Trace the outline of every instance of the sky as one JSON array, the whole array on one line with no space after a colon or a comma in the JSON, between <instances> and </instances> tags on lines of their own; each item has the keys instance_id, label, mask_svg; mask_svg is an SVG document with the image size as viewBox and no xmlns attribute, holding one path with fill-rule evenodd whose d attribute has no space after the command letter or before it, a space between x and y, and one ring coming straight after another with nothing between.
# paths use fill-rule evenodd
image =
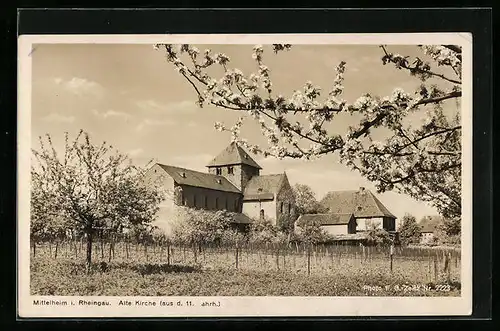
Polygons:
<instances>
[{"instance_id":1,"label":"sky","mask_svg":"<svg viewBox=\"0 0 500 331\"><path fill-rule=\"evenodd\" d=\"M231 126L242 113L206 106L200 109L195 105L196 95L189 83L165 60L162 52L153 49L153 45L135 44L37 44L32 53L32 144L36 149L39 135L50 134L56 147L62 146L66 130L72 138L82 129L88 133L96 144L106 141L138 163L145 164L149 160L205 172L205 165L230 143L230 133L216 131L213 124L218 121ZM419 85L419 81L406 72L381 63L382 50L376 45L297 45L289 51L274 55L268 46L264 46L264 62L270 69L275 91L288 97L296 89L301 89L306 81L311 81L328 92L335 76L334 69L340 61L346 61L344 99L351 103L364 93L383 96L390 95L396 86L410 92ZM311 186L319 200L331 190L355 190L362 186L376 193L372 184L340 163L337 155L333 154L311 161L254 157L263 169L262 174L286 172L291 184L302 183ZM399 220L406 212L420 219L424 216L438 213L430 206L394 191L376 195ZM257 66L251 57L253 45L198 45L201 50L208 48L229 55L231 65L247 73L255 72ZM256 143L266 142L257 126L248 119L242 130L242 137ZM356 119L347 115L335 118L329 126L331 132L344 134L348 126L356 123ZM390 52L426 58L415 46L389 45Z\"/></svg>"}]
</instances>

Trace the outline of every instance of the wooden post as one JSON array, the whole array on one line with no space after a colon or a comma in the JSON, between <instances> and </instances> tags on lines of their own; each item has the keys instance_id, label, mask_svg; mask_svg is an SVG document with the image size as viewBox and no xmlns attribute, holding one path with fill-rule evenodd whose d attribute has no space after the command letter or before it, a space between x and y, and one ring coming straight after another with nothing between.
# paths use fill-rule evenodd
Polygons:
<instances>
[{"instance_id":1,"label":"wooden post","mask_svg":"<svg viewBox=\"0 0 500 331\"><path fill-rule=\"evenodd\" d=\"M390 270L392 274L393 271L393 258L394 250L394 246L395 245L391 244L390 249Z\"/></svg>"},{"instance_id":2,"label":"wooden post","mask_svg":"<svg viewBox=\"0 0 500 331\"><path fill-rule=\"evenodd\" d=\"M311 250L310 245L308 245L307 252L307 267L308 275L310 275L310 271L311 257Z\"/></svg>"},{"instance_id":3,"label":"wooden post","mask_svg":"<svg viewBox=\"0 0 500 331\"><path fill-rule=\"evenodd\" d=\"M434 255L434 280L436 284L438 280L438 266L437 255L438 254Z\"/></svg>"},{"instance_id":4,"label":"wooden post","mask_svg":"<svg viewBox=\"0 0 500 331\"><path fill-rule=\"evenodd\" d=\"M235 255L236 261L235 267L236 265L236 269L238 269L239 265L239 249L237 245L236 247L236 251Z\"/></svg>"},{"instance_id":5,"label":"wooden post","mask_svg":"<svg viewBox=\"0 0 500 331\"><path fill-rule=\"evenodd\" d=\"M277 248L276 251L276 263L277 269L279 272L279 248Z\"/></svg>"},{"instance_id":6,"label":"wooden post","mask_svg":"<svg viewBox=\"0 0 500 331\"><path fill-rule=\"evenodd\" d=\"M167 243L167 265L170 266L170 245L171 244Z\"/></svg>"}]
</instances>

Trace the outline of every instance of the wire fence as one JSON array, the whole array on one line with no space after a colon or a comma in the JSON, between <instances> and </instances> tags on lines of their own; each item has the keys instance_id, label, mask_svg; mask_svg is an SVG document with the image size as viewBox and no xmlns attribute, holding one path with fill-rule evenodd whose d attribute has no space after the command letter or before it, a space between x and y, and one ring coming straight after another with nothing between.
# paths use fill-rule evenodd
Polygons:
<instances>
[{"instance_id":1,"label":"wire fence","mask_svg":"<svg viewBox=\"0 0 500 331\"><path fill-rule=\"evenodd\" d=\"M442 280L460 279L461 254L459 249L415 247L391 247L330 244L326 245L309 245L296 243L288 244L274 244L256 243L191 245L167 242L149 243L140 243L128 241L119 241L97 240L92 247L92 260L98 263L108 263L119 262L143 264L155 264L197 266L206 269L271 270L309 274L314 273L334 272L340 269L352 269L375 268L385 272L399 272L403 269L422 274L427 282L435 282ZM84 260L86 256L87 243L80 239L32 244L31 255L33 259L42 258L59 259Z\"/></svg>"}]
</instances>

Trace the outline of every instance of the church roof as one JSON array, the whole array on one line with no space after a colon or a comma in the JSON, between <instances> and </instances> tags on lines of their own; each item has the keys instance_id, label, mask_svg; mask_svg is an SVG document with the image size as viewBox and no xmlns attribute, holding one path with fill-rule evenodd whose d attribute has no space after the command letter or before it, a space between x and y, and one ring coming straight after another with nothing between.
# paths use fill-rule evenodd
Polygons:
<instances>
[{"instance_id":1,"label":"church roof","mask_svg":"<svg viewBox=\"0 0 500 331\"><path fill-rule=\"evenodd\" d=\"M350 213L340 214L332 213L326 214L305 214L300 216L297 220L296 224L299 226L306 224L310 224L315 223L319 225L343 225L348 224L354 214Z\"/></svg>"},{"instance_id":2,"label":"church roof","mask_svg":"<svg viewBox=\"0 0 500 331\"><path fill-rule=\"evenodd\" d=\"M396 218L378 199L371 191L370 191L363 188L359 190L341 191L331 191L321 200L321 204L325 207L332 213L353 213L355 217L385 217Z\"/></svg>"},{"instance_id":3,"label":"church roof","mask_svg":"<svg viewBox=\"0 0 500 331\"><path fill-rule=\"evenodd\" d=\"M240 193L242 192L237 188L228 180L224 177L208 173L205 173L183 168L168 165L158 164L168 175L172 177L174 181L178 184L204 188L222 191Z\"/></svg>"},{"instance_id":4,"label":"church roof","mask_svg":"<svg viewBox=\"0 0 500 331\"><path fill-rule=\"evenodd\" d=\"M233 141L229 146L228 146L207 165L207 167L223 166L240 164L244 164L260 169L262 169L250 156L243 148Z\"/></svg>"},{"instance_id":5,"label":"church roof","mask_svg":"<svg viewBox=\"0 0 500 331\"><path fill-rule=\"evenodd\" d=\"M281 186L287 175L283 174L277 174L261 175L252 177L245 187L244 192L244 200L262 200L273 199L276 194L278 193Z\"/></svg>"}]
</instances>

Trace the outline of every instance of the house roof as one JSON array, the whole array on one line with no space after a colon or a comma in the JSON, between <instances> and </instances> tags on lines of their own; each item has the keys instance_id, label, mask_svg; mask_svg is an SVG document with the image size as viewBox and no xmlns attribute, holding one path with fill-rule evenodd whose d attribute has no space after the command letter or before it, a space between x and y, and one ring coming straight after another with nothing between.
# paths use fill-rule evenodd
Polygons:
<instances>
[{"instance_id":1,"label":"house roof","mask_svg":"<svg viewBox=\"0 0 500 331\"><path fill-rule=\"evenodd\" d=\"M229 146L228 146L207 165L207 167L225 166L229 165L244 164L251 166L255 168L262 169L250 156L243 148L233 141Z\"/></svg>"},{"instance_id":2,"label":"house roof","mask_svg":"<svg viewBox=\"0 0 500 331\"><path fill-rule=\"evenodd\" d=\"M321 204L325 207L332 213L353 213L355 217L385 217L396 218L378 199L371 191L363 189L358 190L344 191L331 191L321 200Z\"/></svg>"},{"instance_id":3,"label":"house roof","mask_svg":"<svg viewBox=\"0 0 500 331\"><path fill-rule=\"evenodd\" d=\"M168 165L158 164L169 176L171 176L176 183L182 185L186 185L228 192L241 193L241 191L237 188L230 182L224 177L208 173L204 173L192 170Z\"/></svg>"},{"instance_id":4,"label":"house roof","mask_svg":"<svg viewBox=\"0 0 500 331\"><path fill-rule=\"evenodd\" d=\"M438 225L441 221L442 220L440 216L426 216L419 224L421 227L421 232L435 232Z\"/></svg>"},{"instance_id":5,"label":"house roof","mask_svg":"<svg viewBox=\"0 0 500 331\"><path fill-rule=\"evenodd\" d=\"M287 175L283 174L273 174L256 176L252 177L245 187L244 192L244 200L259 198L264 199L273 199L276 194L278 193L281 186Z\"/></svg>"},{"instance_id":6,"label":"house roof","mask_svg":"<svg viewBox=\"0 0 500 331\"><path fill-rule=\"evenodd\" d=\"M331 213L327 214L305 214L300 216L297 220L297 225L300 226L309 223L316 223L320 225L343 225L348 224L351 219L354 215L352 213L348 214L340 214Z\"/></svg>"}]
</instances>

